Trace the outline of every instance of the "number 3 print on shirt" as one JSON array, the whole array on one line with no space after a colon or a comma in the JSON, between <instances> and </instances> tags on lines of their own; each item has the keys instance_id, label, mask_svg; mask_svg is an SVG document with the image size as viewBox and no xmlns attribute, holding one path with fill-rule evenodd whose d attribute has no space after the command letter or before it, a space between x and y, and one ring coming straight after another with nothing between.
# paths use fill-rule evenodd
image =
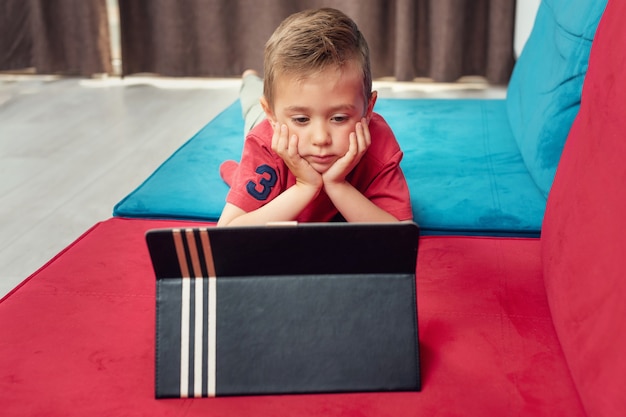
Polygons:
<instances>
[{"instance_id":1,"label":"number 3 print on shirt","mask_svg":"<svg viewBox=\"0 0 626 417\"><path fill-rule=\"evenodd\" d=\"M255 172L261 175L261 177L258 184L252 181L248 182L246 187L249 194L258 200L266 200L268 197L272 189L276 184L277 180L277 176L276 172L273 168L265 164L258 167Z\"/></svg>"}]
</instances>

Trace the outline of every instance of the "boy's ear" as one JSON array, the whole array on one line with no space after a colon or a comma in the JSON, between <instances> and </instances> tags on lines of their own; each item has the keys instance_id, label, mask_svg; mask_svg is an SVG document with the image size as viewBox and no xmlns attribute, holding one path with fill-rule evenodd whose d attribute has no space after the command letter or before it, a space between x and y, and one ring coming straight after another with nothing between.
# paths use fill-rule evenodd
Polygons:
<instances>
[{"instance_id":1,"label":"boy's ear","mask_svg":"<svg viewBox=\"0 0 626 417\"><path fill-rule=\"evenodd\" d=\"M372 91L368 104L365 116L368 123L371 119L375 103L376 103L377 97L377 91Z\"/></svg>"},{"instance_id":2,"label":"boy's ear","mask_svg":"<svg viewBox=\"0 0 626 417\"><path fill-rule=\"evenodd\" d=\"M274 113L265 96L260 97L260 103L266 115L272 126L274 126L276 122L276 118Z\"/></svg>"}]
</instances>

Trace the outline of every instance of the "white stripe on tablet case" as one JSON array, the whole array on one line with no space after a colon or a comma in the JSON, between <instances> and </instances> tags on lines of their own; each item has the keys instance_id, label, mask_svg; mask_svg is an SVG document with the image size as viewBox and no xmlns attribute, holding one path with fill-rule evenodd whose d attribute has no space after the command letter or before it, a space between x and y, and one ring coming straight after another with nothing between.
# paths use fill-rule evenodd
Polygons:
<instances>
[{"instance_id":1,"label":"white stripe on tablet case","mask_svg":"<svg viewBox=\"0 0 626 417\"><path fill-rule=\"evenodd\" d=\"M193 229L173 229L172 233L182 277L181 333L180 345L181 349L180 366L180 397L203 397L203 384L207 387L206 396L214 397L216 393L216 294L217 290L216 277L209 237L207 229L198 229L200 249ZM192 295L191 286L192 282L194 287L194 294L193 323L191 323L192 309ZM204 346L207 346L207 362L203 361ZM193 362L193 381L190 381L190 374ZM205 287L205 279L207 288L207 300L204 299ZM205 301L208 311L207 318L204 313ZM201 262L201 257L204 261L204 274ZM193 346L191 346L191 337L193 333ZM191 393L189 386L192 382Z\"/></svg>"}]
</instances>

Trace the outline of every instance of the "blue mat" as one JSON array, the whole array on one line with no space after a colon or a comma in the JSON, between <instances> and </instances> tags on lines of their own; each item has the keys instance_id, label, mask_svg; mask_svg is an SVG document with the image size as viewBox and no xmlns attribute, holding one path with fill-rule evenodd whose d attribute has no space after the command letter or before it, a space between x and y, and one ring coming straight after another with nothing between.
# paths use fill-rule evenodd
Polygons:
<instances>
[{"instance_id":1,"label":"blue mat","mask_svg":"<svg viewBox=\"0 0 626 417\"><path fill-rule=\"evenodd\" d=\"M458 99L379 99L374 110L383 115L394 131L405 154L402 165L410 189L415 219L421 227L423 234L461 234L537 236L540 232L546 200L527 171L510 129L504 100ZM219 176L219 165L226 159L239 159L243 144L243 123L239 102L235 102L202 129L167 160L141 185L115 206L113 214L120 217L217 220L223 207L228 189Z\"/></svg>"}]
</instances>

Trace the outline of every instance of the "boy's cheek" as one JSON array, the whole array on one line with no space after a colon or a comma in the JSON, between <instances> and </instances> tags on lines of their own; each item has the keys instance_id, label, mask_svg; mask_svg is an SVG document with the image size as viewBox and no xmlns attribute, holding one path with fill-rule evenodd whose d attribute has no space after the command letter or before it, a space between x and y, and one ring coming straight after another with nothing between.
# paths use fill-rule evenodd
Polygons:
<instances>
[{"instance_id":1,"label":"boy's cheek","mask_svg":"<svg viewBox=\"0 0 626 417\"><path fill-rule=\"evenodd\" d=\"M353 129L348 131L346 131L342 132L342 134L340 138L341 139L337 141L337 146L340 154L345 154L348 150L350 146L350 135L356 132L356 128Z\"/></svg>"}]
</instances>

